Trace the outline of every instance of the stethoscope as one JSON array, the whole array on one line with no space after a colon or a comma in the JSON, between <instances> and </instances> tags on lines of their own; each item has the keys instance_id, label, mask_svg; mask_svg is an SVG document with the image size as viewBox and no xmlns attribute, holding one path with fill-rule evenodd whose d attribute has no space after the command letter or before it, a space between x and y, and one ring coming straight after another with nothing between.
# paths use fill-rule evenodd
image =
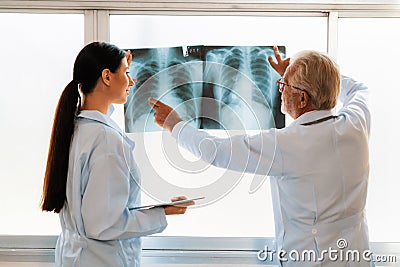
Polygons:
<instances>
[{"instance_id":1,"label":"stethoscope","mask_svg":"<svg viewBox=\"0 0 400 267\"><path fill-rule=\"evenodd\" d=\"M319 119L305 123L300 124L300 125L305 126L313 125L316 124L326 121L330 119L335 119L339 116L335 115L332 115Z\"/></svg>"}]
</instances>

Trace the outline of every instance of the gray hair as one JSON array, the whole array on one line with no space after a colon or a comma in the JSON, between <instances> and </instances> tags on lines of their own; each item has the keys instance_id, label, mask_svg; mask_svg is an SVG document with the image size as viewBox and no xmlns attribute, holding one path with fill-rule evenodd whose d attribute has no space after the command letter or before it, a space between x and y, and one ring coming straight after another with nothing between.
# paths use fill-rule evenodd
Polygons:
<instances>
[{"instance_id":1,"label":"gray hair","mask_svg":"<svg viewBox=\"0 0 400 267\"><path fill-rule=\"evenodd\" d=\"M333 109L336 105L338 96L340 92L340 81L341 79L338 65L329 57L322 53L315 51L301 51L294 56L291 63L286 71L286 75L289 75L290 84L303 89L307 90L311 99L310 100L313 108L320 110Z\"/></svg>"}]
</instances>

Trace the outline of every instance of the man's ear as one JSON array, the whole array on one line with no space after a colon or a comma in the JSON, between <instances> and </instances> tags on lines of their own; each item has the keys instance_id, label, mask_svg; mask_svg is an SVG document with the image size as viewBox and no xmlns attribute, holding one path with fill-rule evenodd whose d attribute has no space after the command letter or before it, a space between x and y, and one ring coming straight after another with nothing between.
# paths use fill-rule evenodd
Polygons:
<instances>
[{"instance_id":1,"label":"man's ear","mask_svg":"<svg viewBox=\"0 0 400 267\"><path fill-rule=\"evenodd\" d=\"M307 106L309 102L309 98L307 94L308 93L302 92L300 92L300 97L299 95L300 100L299 105L300 108L304 108L307 107Z\"/></svg>"},{"instance_id":2,"label":"man's ear","mask_svg":"<svg viewBox=\"0 0 400 267\"><path fill-rule=\"evenodd\" d=\"M102 71L102 75L101 75L103 83L107 85L108 86L110 86L111 72L109 69L105 69Z\"/></svg>"}]
</instances>

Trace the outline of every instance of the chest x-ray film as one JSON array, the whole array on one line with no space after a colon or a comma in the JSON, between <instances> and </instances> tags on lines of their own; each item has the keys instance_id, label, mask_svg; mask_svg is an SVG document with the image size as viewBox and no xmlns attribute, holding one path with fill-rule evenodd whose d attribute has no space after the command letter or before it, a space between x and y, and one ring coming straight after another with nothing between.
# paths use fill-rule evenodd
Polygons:
<instances>
[{"instance_id":1,"label":"chest x-ray film","mask_svg":"<svg viewBox=\"0 0 400 267\"><path fill-rule=\"evenodd\" d=\"M269 55L274 55L272 46L184 46L180 47L138 49L130 49L133 55L133 59L130 69L130 75L138 80L134 87L125 105L125 129L127 133L139 132L158 131L162 129L154 123L153 111L147 104L148 97L153 97L173 107L183 119L196 128L205 129L246 130L265 130L273 127L280 128L284 127L284 116L280 110L281 99L276 84L279 76L272 68L267 59ZM278 47L283 57L285 56L285 47Z\"/></svg>"}]
</instances>

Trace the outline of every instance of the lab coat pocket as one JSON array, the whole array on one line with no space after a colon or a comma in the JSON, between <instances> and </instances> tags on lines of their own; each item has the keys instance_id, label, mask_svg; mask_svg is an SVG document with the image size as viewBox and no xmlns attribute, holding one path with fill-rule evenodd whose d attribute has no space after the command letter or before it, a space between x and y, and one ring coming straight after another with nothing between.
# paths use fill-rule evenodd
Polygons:
<instances>
[{"instance_id":1,"label":"lab coat pocket","mask_svg":"<svg viewBox=\"0 0 400 267\"><path fill-rule=\"evenodd\" d=\"M87 251L85 251L85 256L81 257L85 259L85 266L127 266L124 264L123 257L120 251L120 247L118 241L105 241L89 240Z\"/></svg>"},{"instance_id":2,"label":"lab coat pocket","mask_svg":"<svg viewBox=\"0 0 400 267\"><path fill-rule=\"evenodd\" d=\"M141 254L141 239L139 238L132 238L128 239L120 240L121 252L124 256L124 261L126 264L126 266L133 267L138 267L140 266Z\"/></svg>"}]
</instances>

